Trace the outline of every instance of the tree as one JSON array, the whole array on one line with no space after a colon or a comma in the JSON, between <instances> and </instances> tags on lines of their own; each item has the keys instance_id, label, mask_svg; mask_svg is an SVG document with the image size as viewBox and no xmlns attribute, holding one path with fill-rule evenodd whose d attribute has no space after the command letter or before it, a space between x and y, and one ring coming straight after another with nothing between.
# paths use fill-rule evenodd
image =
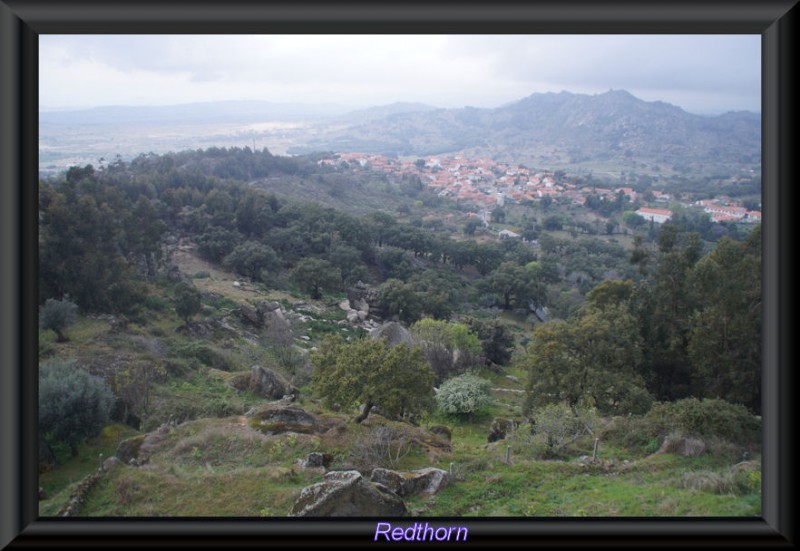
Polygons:
<instances>
[{"instance_id":1,"label":"tree","mask_svg":"<svg viewBox=\"0 0 800 551\"><path fill-rule=\"evenodd\" d=\"M255 241L248 241L239 245L225 258L224 265L232 269L237 273L243 276L248 277L255 281L264 281L263 272L270 268L274 269L278 263L278 258L274 250L270 247Z\"/></svg>"},{"instance_id":2,"label":"tree","mask_svg":"<svg viewBox=\"0 0 800 551\"><path fill-rule=\"evenodd\" d=\"M70 301L68 294L61 300L47 299L44 305L39 308L39 324L40 328L53 330L57 335L57 342L65 342L69 339L62 332L76 321L78 306Z\"/></svg>"},{"instance_id":3,"label":"tree","mask_svg":"<svg viewBox=\"0 0 800 551\"><path fill-rule=\"evenodd\" d=\"M468 316L462 320L479 339L481 343L483 354L486 360L487 364L493 363L497 365L507 365L511 358L514 348L514 337L505 324L497 320L485 321L474 317Z\"/></svg>"},{"instance_id":4,"label":"tree","mask_svg":"<svg viewBox=\"0 0 800 551\"><path fill-rule=\"evenodd\" d=\"M340 289L342 280L341 271L333 266L329 261L316 258L307 258L300 261L295 267L292 272L292 276L297 284L314 299L321 299L323 291L335 291Z\"/></svg>"},{"instance_id":5,"label":"tree","mask_svg":"<svg viewBox=\"0 0 800 551\"><path fill-rule=\"evenodd\" d=\"M761 274L761 246L759 225L746 242L736 242L724 237L714 250L696 264L688 278L700 304L690 319L687 351L693 367L696 394L742 404L759 413L761 406Z\"/></svg>"},{"instance_id":6,"label":"tree","mask_svg":"<svg viewBox=\"0 0 800 551\"><path fill-rule=\"evenodd\" d=\"M452 323L442 320L424 319L415 323L410 329L412 334L431 365L436 376L438 383L454 375L462 373L477 366L481 361L481 347L479 339L464 323Z\"/></svg>"},{"instance_id":7,"label":"tree","mask_svg":"<svg viewBox=\"0 0 800 551\"><path fill-rule=\"evenodd\" d=\"M467 373L447 380L440 387L436 395L437 408L445 413L455 415L467 415L471 417L477 411L491 403L492 391L490 382L471 373Z\"/></svg>"},{"instance_id":8,"label":"tree","mask_svg":"<svg viewBox=\"0 0 800 551\"><path fill-rule=\"evenodd\" d=\"M201 310L201 294L196 288L185 283L179 283L175 289L175 309L177 314L183 319L186 324L191 318Z\"/></svg>"},{"instance_id":9,"label":"tree","mask_svg":"<svg viewBox=\"0 0 800 551\"><path fill-rule=\"evenodd\" d=\"M589 311L575 321L556 320L535 327L528 353L520 363L528 372L528 407L536 408L563 401L570 406L577 405L595 407L602 414L639 413L647 410L651 401L643 380L637 371L642 357L642 345L635 319L621 306L609 306L603 311Z\"/></svg>"},{"instance_id":10,"label":"tree","mask_svg":"<svg viewBox=\"0 0 800 551\"><path fill-rule=\"evenodd\" d=\"M367 339L348 344L331 336L310 356L315 369L312 379L312 387L321 396L328 407L337 410L353 408L359 404L363 404L363 412L354 419L359 423L365 419L373 406L378 406L385 415L400 416L429 409L432 401L434 376L430 366L419 349L400 345L391 347L383 340Z\"/></svg>"},{"instance_id":11,"label":"tree","mask_svg":"<svg viewBox=\"0 0 800 551\"><path fill-rule=\"evenodd\" d=\"M646 220L640 215L633 211L625 211L622 216L623 223L629 227L635 229L645 224Z\"/></svg>"},{"instance_id":12,"label":"tree","mask_svg":"<svg viewBox=\"0 0 800 551\"><path fill-rule=\"evenodd\" d=\"M230 253L236 245L239 238L237 232L228 229L215 226L210 226L198 239L198 251L202 257L212 262L221 262L224 257Z\"/></svg>"},{"instance_id":13,"label":"tree","mask_svg":"<svg viewBox=\"0 0 800 551\"><path fill-rule=\"evenodd\" d=\"M396 316L398 319L407 323L412 323L420 318L422 312L423 306L421 299L413 284L405 283L398 279L388 279L380 288L380 305L386 317L392 317Z\"/></svg>"},{"instance_id":14,"label":"tree","mask_svg":"<svg viewBox=\"0 0 800 551\"><path fill-rule=\"evenodd\" d=\"M527 307L530 300L536 305L540 306L544 304L546 295L546 288L534 278L533 271L521 266L511 260L501 264L489 277L489 285L502 301L503 309L507 310L511 308L512 299L520 307Z\"/></svg>"},{"instance_id":15,"label":"tree","mask_svg":"<svg viewBox=\"0 0 800 551\"><path fill-rule=\"evenodd\" d=\"M97 434L107 422L115 400L112 392L102 380L75 366L73 362L57 361L39 366L39 430L51 443L58 441L68 443L73 457L78 455L78 445L87 437Z\"/></svg>"},{"instance_id":16,"label":"tree","mask_svg":"<svg viewBox=\"0 0 800 551\"><path fill-rule=\"evenodd\" d=\"M492 222L499 223L503 223L506 217L506 213L502 207L496 207L491 213L491 218Z\"/></svg>"}]
</instances>

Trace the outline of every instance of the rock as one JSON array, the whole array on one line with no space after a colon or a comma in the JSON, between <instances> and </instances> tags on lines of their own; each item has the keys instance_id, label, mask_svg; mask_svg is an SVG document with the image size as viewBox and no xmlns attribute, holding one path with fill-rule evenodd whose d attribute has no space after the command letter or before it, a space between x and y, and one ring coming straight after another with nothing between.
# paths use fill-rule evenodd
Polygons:
<instances>
[{"instance_id":1,"label":"rock","mask_svg":"<svg viewBox=\"0 0 800 551\"><path fill-rule=\"evenodd\" d=\"M511 375L507 375L504 377L515 383L519 383L520 381L518 377Z\"/></svg>"},{"instance_id":2,"label":"rock","mask_svg":"<svg viewBox=\"0 0 800 551\"><path fill-rule=\"evenodd\" d=\"M384 486L366 481L358 471L333 471L326 474L323 481L303 489L299 497L293 506L289 515L295 517L398 517L407 515L407 510L401 498Z\"/></svg>"},{"instance_id":3,"label":"rock","mask_svg":"<svg viewBox=\"0 0 800 551\"><path fill-rule=\"evenodd\" d=\"M359 322L364 322L367 318L368 314L366 311L360 310L356 312L357 318Z\"/></svg>"},{"instance_id":4,"label":"rock","mask_svg":"<svg viewBox=\"0 0 800 551\"><path fill-rule=\"evenodd\" d=\"M451 442L452 434L451 430L447 427L443 425L435 425L428 428L429 432L440 436L446 439L449 443L450 440Z\"/></svg>"},{"instance_id":5,"label":"rock","mask_svg":"<svg viewBox=\"0 0 800 551\"><path fill-rule=\"evenodd\" d=\"M347 312L352 309L350 305L350 301L347 299L345 299L338 304L339 308L344 311Z\"/></svg>"},{"instance_id":6,"label":"rock","mask_svg":"<svg viewBox=\"0 0 800 551\"><path fill-rule=\"evenodd\" d=\"M297 464L304 468L326 468L333 462L333 456L326 453L312 452L304 459L297 460Z\"/></svg>"},{"instance_id":7,"label":"rock","mask_svg":"<svg viewBox=\"0 0 800 551\"><path fill-rule=\"evenodd\" d=\"M400 344L404 344L410 347L414 342L413 337L409 331L399 323L395 322L388 322L369 332L369 336L374 339L381 339L385 338L390 346L394 346Z\"/></svg>"},{"instance_id":8,"label":"rock","mask_svg":"<svg viewBox=\"0 0 800 551\"><path fill-rule=\"evenodd\" d=\"M371 480L384 486L403 497L412 496L420 494L431 495L437 493L451 483L451 478L448 472L441 469L431 467L407 472L401 472L380 468L374 469L371 474Z\"/></svg>"},{"instance_id":9,"label":"rock","mask_svg":"<svg viewBox=\"0 0 800 551\"><path fill-rule=\"evenodd\" d=\"M510 419L500 417L496 417L492 422L487 440L489 443L504 439L513 429L514 425L514 421Z\"/></svg>"},{"instance_id":10,"label":"rock","mask_svg":"<svg viewBox=\"0 0 800 551\"><path fill-rule=\"evenodd\" d=\"M238 310L238 314L245 322L249 323L254 326L259 327L263 325L263 319L259 312L254 308L248 305L241 305Z\"/></svg>"},{"instance_id":11,"label":"rock","mask_svg":"<svg viewBox=\"0 0 800 551\"><path fill-rule=\"evenodd\" d=\"M355 310L349 310L346 316L347 320L350 324L354 324L358 323L359 319L358 314Z\"/></svg>"},{"instance_id":12,"label":"rock","mask_svg":"<svg viewBox=\"0 0 800 551\"><path fill-rule=\"evenodd\" d=\"M174 265L169 267L167 271L166 276L169 280L178 282L182 282L194 288L194 282L192 278L187 274L181 271L178 266Z\"/></svg>"},{"instance_id":13,"label":"rock","mask_svg":"<svg viewBox=\"0 0 800 551\"><path fill-rule=\"evenodd\" d=\"M117 457L112 456L104 461L102 465L102 470L107 472L118 466L124 463Z\"/></svg>"},{"instance_id":14,"label":"rock","mask_svg":"<svg viewBox=\"0 0 800 551\"><path fill-rule=\"evenodd\" d=\"M691 457L699 456L706 449L706 445L704 441L698 438L690 436L684 437L668 436L660 448L656 453L660 454L669 453Z\"/></svg>"},{"instance_id":15,"label":"rock","mask_svg":"<svg viewBox=\"0 0 800 551\"><path fill-rule=\"evenodd\" d=\"M297 406L273 404L269 404L259 408L251 414L250 427L266 434L278 434L286 432L292 432L309 434L320 431L322 427L316 418Z\"/></svg>"},{"instance_id":16,"label":"rock","mask_svg":"<svg viewBox=\"0 0 800 551\"><path fill-rule=\"evenodd\" d=\"M260 396L271 399L281 399L284 395L292 394L296 391L287 380L282 376L267 368L264 368L258 365L252 365L251 371L249 388Z\"/></svg>"},{"instance_id":17,"label":"rock","mask_svg":"<svg viewBox=\"0 0 800 551\"><path fill-rule=\"evenodd\" d=\"M130 464L133 459L134 463L138 458L139 452L146 435L139 435L121 441L119 444L115 454L118 459L125 464Z\"/></svg>"},{"instance_id":18,"label":"rock","mask_svg":"<svg viewBox=\"0 0 800 551\"><path fill-rule=\"evenodd\" d=\"M363 311L367 314L369 313L370 307L368 303L363 299L359 299L358 301L357 299L353 305L353 308L358 311Z\"/></svg>"},{"instance_id":19,"label":"rock","mask_svg":"<svg viewBox=\"0 0 800 551\"><path fill-rule=\"evenodd\" d=\"M280 303L276 301L261 301L256 304L256 308L260 313L264 314L275 311L279 311L281 307Z\"/></svg>"}]
</instances>

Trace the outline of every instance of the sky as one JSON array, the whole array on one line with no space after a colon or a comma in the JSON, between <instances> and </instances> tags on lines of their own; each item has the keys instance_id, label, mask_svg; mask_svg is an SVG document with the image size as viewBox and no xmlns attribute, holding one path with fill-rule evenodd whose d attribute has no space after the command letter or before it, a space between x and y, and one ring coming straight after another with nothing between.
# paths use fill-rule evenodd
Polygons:
<instances>
[{"instance_id":1,"label":"sky","mask_svg":"<svg viewBox=\"0 0 800 551\"><path fill-rule=\"evenodd\" d=\"M666 101L695 114L713 114L742 110L760 112L761 35L39 35L40 110L75 109L114 105L164 105L227 100L256 100L314 104L329 103L358 108L401 102L420 102L439 107L495 107L541 92L568 92L594 94L623 89L646 101Z\"/></svg>"}]
</instances>

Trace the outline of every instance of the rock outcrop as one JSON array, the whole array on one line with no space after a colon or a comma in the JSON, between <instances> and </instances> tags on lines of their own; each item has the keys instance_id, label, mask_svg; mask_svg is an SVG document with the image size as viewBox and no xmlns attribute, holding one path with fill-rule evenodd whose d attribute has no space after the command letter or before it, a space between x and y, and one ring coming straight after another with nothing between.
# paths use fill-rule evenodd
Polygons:
<instances>
[{"instance_id":1,"label":"rock outcrop","mask_svg":"<svg viewBox=\"0 0 800 551\"><path fill-rule=\"evenodd\" d=\"M451 478L448 472L437 468L431 467L407 472L402 472L380 468L374 469L371 474L371 480L384 486L403 497L421 494L431 495L437 493L451 483Z\"/></svg>"},{"instance_id":2,"label":"rock outcrop","mask_svg":"<svg viewBox=\"0 0 800 551\"><path fill-rule=\"evenodd\" d=\"M683 437L681 436L668 436L656 453L660 454L667 453L689 457L694 457L699 455L705 451L706 445L704 441L698 438L690 436Z\"/></svg>"},{"instance_id":3,"label":"rock outcrop","mask_svg":"<svg viewBox=\"0 0 800 551\"><path fill-rule=\"evenodd\" d=\"M490 443L503 439L514 429L514 421L510 419L500 417L496 417L492 422L487 440Z\"/></svg>"},{"instance_id":4,"label":"rock outcrop","mask_svg":"<svg viewBox=\"0 0 800 551\"><path fill-rule=\"evenodd\" d=\"M333 471L326 474L323 481L303 489L299 497L291 509L289 516L300 517L401 517L408 513L403 501L398 495L382 485L369 482L357 471Z\"/></svg>"},{"instance_id":5,"label":"rock outcrop","mask_svg":"<svg viewBox=\"0 0 800 551\"><path fill-rule=\"evenodd\" d=\"M404 327L399 323L395 322L388 322L369 332L369 336L374 339L386 339L390 346L394 346L399 344L403 344L409 346L413 345L414 340L409 330Z\"/></svg>"},{"instance_id":6,"label":"rock outcrop","mask_svg":"<svg viewBox=\"0 0 800 551\"><path fill-rule=\"evenodd\" d=\"M270 399L280 399L287 395L296 394L296 389L283 377L270 369L262 367L258 365L252 365L249 383L250 390L263 397Z\"/></svg>"},{"instance_id":7,"label":"rock outcrop","mask_svg":"<svg viewBox=\"0 0 800 551\"><path fill-rule=\"evenodd\" d=\"M272 435L290 432L309 434L325 429L315 417L297 406L274 404L268 404L248 413L251 427L263 433Z\"/></svg>"}]
</instances>

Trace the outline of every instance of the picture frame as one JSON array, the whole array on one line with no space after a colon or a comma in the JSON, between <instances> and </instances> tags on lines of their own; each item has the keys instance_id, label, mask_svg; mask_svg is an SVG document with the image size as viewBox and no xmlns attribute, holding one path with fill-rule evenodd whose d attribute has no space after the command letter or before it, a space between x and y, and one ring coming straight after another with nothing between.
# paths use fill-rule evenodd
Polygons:
<instances>
[{"instance_id":1,"label":"picture frame","mask_svg":"<svg viewBox=\"0 0 800 551\"><path fill-rule=\"evenodd\" d=\"M38 518L37 495L37 233L38 35L47 34L181 33L185 34L320 33L595 34L760 34L762 38L762 142L764 271L763 276L763 502L761 518L671 518L459 519L435 518L443 524L452 519L469 528L469 545L552 547L625 547L694 545L704 547L757 548L794 545L794 433L788 420L793 418L793 353L791 327L792 265L791 216L796 150L794 63L790 54L796 41L797 9L795 0L766 2L746 1L645 2L599 1L464 3L455 6L441 2L324 3L305 0L286 4L238 0L223 3L175 1L104 2L84 0L56 3L43 0L0 0L0 315L0 546L95 547L166 545L196 548L274 546L358 547L373 544L376 519L86 519Z\"/></svg>"}]
</instances>

